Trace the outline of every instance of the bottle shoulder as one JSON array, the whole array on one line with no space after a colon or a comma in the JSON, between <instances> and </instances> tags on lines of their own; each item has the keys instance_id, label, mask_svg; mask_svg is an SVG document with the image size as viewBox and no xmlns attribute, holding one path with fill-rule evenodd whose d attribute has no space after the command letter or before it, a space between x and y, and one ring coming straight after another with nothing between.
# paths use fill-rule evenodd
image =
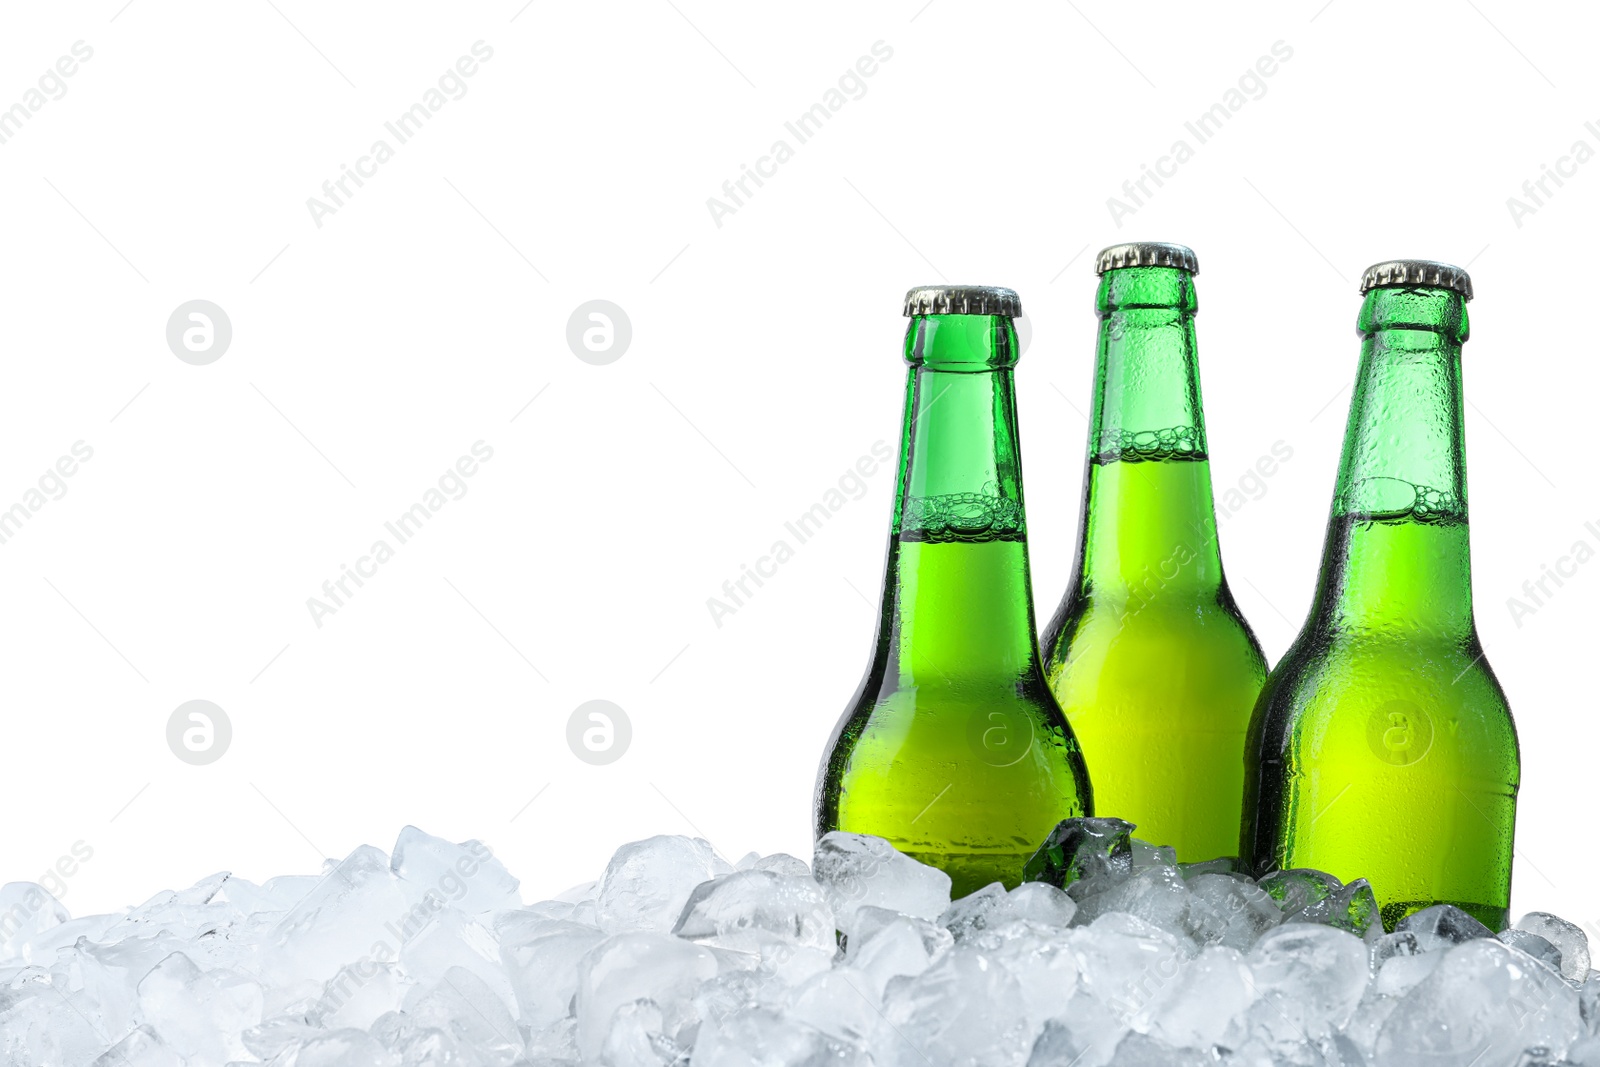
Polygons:
<instances>
[{"instance_id":1,"label":"bottle shoulder","mask_svg":"<svg viewBox=\"0 0 1600 1067\"><path fill-rule=\"evenodd\" d=\"M1503 760L1509 751L1514 762L1517 748L1516 729L1509 702L1475 636L1446 638L1415 634L1343 634L1332 636L1303 633L1271 672L1254 713L1266 750L1323 745L1346 733L1381 735L1396 723L1414 724L1417 730L1431 732L1444 747L1479 753L1492 762Z\"/></svg>"},{"instance_id":2,"label":"bottle shoulder","mask_svg":"<svg viewBox=\"0 0 1600 1067\"><path fill-rule=\"evenodd\" d=\"M884 678L876 685L864 685L856 694L846 712L847 716L872 718L879 721L915 716L982 714L988 709L999 708L1036 716L1042 720L1064 717L1041 672L1034 671L1022 676L969 677L897 678Z\"/></svg>"},{"instance_id":3,"label":"bottle shoulder","mask_svg":"<svg viewBox=\"0 0 1600 1067\"><path fill-rule=\"evenodd\" d=\"M1143 660L1172 674L1208 667L1254 674L1258 685L1268 669L1260 644L1224 588L1206 596L1154 598L1143 603L1122 598L1081 595L1069 598L1052 621L1044 649L1047 676L1053 681L1068 664L1082 664L1082 669L1102 669L1108 662L1133 662Z\"/></svg>"},{"instance_id":4,"label":"bottle shoulder","mask_svg":"<svg viewBox=\"0 0 1600 1067\"><path fill-rule=\"evenodd\" d=\"M829 750L828 762L842 775L847 767L886 769L897 765L907 772L936 774L976 762L998 768L1032 769L1043 776L1087 780L1077 739L1058 703L1040 677L1032 683L1007 688L988 684L940 684L892 685L860 691L843 716Z\"/></svg>"}]
</instances>

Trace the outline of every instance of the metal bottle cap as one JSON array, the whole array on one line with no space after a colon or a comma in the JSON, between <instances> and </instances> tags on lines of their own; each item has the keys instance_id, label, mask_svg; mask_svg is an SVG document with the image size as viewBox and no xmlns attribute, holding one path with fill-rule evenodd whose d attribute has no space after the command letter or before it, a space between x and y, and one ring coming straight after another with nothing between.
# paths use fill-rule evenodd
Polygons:
<instances>
[{"instance_id":1,"label":"metal bottle cap","mask_svg":"<svg viewBox=\"0 0 1600 1067\"><path fill-rule=\"evenodd\" d=\"M1449 264L1425 260L1390 260L1371 265L1363 274L1359 292L1364 294L1371 289L1383 287L1432 287L1448 289L1460 294L1466 301L1474 298L1470 277L1464 269Z\"/></svg>"},{"instance_id":2,"label":"metal bottle cap","mask_svg":"<svg viewBox=\"0 0 1600 1067\"><path fill-rule=\"evenodd\" d=\"M910 289L906 295L903 312L905 316L956 314L979 315L1000 315L1015 318L1021 315L1020 296L1012 289L987 286L927 286Z\"/></svg>"},{"instance_id":3,"label":"metal bottle cap","mask_svg":"<svg viewBox=\"0 0 1600 1067\"><path fill-rule=\"evenodd\" d=\"M1102 275L1111 270L1131 267L1152 266L1170 267L1182 269L1193 275L1198 273L1198 262L1195 253L1186 246L1162 242L1134 242L1109 246L1098 253L1096 264L1096 275Z\"/></svg>"}]
</instances>

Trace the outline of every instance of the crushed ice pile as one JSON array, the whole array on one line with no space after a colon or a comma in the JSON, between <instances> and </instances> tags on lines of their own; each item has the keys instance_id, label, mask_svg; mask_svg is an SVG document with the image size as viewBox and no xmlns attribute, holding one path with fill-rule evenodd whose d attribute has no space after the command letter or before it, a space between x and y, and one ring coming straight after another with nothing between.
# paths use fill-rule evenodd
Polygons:
<instances>
[{"instance_id":1,"label":"crushed ice pile","mask_svg":"<svg viewBox=\"0 0 1600 1067\"><path fill-rule=\"evenodd\" d=\"M381 1067L385 1065L691 1067L1157 1067L1221 1064L1405 1067L1600 1067L1600 972L1590 973L1586 935L1571 923L1535 912L1497 936L1453 906L1429 908L1384 934L1370 888L1308 871L1279 872L1256 883L1217 863L1177 866L1170 851L1130 839L1128 823L1098 818L1061 823L1028 868L1032 880L1009 892L994 884L952 904L948 877L867 836L828 834L810 865L784 854L725 862L701 839L662 836L622 846L598 880L553 900L523 906L516 881L480 842L455 845L407 827L390 857L367 845L318 876L276 877L259 886L221 873L121 914L72 919L38 887L14 882L0 891L0 1047L6 1063L124 1067L266 1063L286 1067Z\"/></svg>"}]
</instances>

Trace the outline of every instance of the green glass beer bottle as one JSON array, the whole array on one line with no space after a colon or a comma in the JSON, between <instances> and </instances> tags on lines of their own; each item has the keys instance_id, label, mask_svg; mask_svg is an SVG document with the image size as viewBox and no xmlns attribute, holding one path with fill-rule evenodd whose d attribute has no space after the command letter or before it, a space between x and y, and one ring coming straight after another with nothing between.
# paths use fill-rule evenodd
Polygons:
<instances>
[{"instance_id":1,"label":"green glass beer bottle","mask_svg":"<svg viewBox=\"0 0 1600 1067\"><path fill-rule=\"evenodd\" d=\"M915 288L906 296L908 377L897 487L874 651L862 683L834 731L820 767L815 808L817 836L839 829L884 837L901 851L949 873L958 897L997 880L1012 888L1021 881L1024 863L1061 819L1093 813L1089 779L1074 736L1042 677L1032 602L1013 376L1018 353L1013 319L1021 310L1012 290L982 287Z\"/></svg>"},{"instance_id":2,"label":"green glass beer bottle","mask_svg":"<svg viewBox=\"0 0 1600 1067\"><path fill-rule=\"evenodd\" d=\"M1098 811L1136 823L1141 839L1173 847L1183 863L1236 856L1244 785L1244 752L1250 714L1267 671L1262 651L1227 589L1220 557L1197 367L1195 255L1182 245L1143 243L1107 247L1098 257L1100 323L1082 519L1075 575L1044 639L1047 680L1079 739L1094 779Z\"/></svg>"},{"instance_id":3,"label":"green glass beer bottle","mask_svg":"<svg viewBox=\"0 0 1600 1067\"><path fill-rule=\"evenodd\" d=\"M1425 261L1394 261L1367 269L1358 324L1362 347L1317 588L1308 619L1297 639L1269 677L1251 721L1252 764L1242 842L1256 872L1312 866L1346 880L1367 877L1377 895L1386 928L1430 904L1453 903L1497 931L1507 923L1519 757L1514 725L1506 700L1478 641L1472 609L1462 406L1461 347L1468 337L1469 277L1459 268Z\"/></svg>"}]
</instances>

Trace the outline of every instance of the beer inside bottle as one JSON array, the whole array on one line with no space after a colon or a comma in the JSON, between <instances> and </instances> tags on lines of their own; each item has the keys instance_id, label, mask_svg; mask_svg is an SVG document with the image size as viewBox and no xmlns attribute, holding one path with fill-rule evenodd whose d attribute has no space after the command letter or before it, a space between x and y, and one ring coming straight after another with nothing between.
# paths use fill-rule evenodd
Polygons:
<instances>
[{"instance_id":1,"label":"beer inside bottle","mask_svg":"<svg viewBox=\"0 0 1600 1067\"><path fill-rule=\"evenodd\" d=\"M1255 766L1242 842L1259 874L1275 868L1315 867L1344 879L1369 878L1388 929L1409 913L1437 903L1455 904L1497 931L1507 924L1519 759L1517 740L1508 704L1478 641L1472 610L1462 409L1461 345L1467 340L1470 279L1460 269L1422 260L1377 264L1364 275L1359 328L1363 341L1319 580L1308 621L1262 692L1251 728Z\"/></svg>"},{"instance_id":2,"label":"beer inside bottle","mask_svg":"<svg viewBox=\"0 0 1600 1067\"><path fill-rule=\"evenodd\" d=\"M1138 244L1109 247L1099 255L1099 336L1077 571L1045 637L1047 679L1084 749L1100 813L1134 822L1142 839L1173 846L1184 863L1236 856L1244 779L1245 740L1250 714L1266 673L1263 654L1228 591L1220 558L1197 366L1193 251L1178 245Z\"/></svg>"},{"instance_id":3,"label":"beer inside bottle","mask_svg":"<svg viewBox=\"0 0 1600 1067\"><path fill-rule=\"evenodd\" d=\"M910 291L906 303L908 377L897 490L874 651L865 677L831 737L820 771L816 799L816 832L843 830L885 837L899 850L949 873L957 896L996 881L1017 886L1025 862L1060 819L1092 813L1089 779L1075 739L1041 674L1031 594L1013 376L1018 354L1013 318L1020 311L1016 293L1000 288L948 287Z\"/></svg>"}]
</instances>

